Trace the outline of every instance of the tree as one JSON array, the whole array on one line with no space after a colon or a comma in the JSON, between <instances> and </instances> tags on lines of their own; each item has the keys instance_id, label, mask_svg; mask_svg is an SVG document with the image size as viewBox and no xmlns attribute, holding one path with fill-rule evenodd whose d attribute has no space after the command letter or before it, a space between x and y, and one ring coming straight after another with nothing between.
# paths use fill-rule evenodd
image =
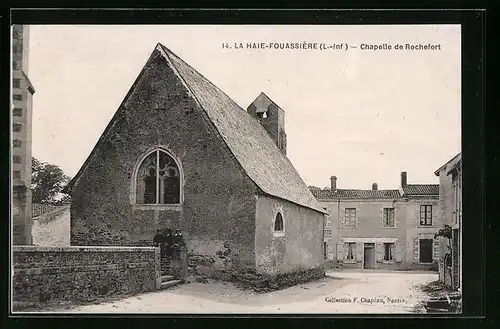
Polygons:
<instances>
[{"instance_id":1,"label":"tree","mask_svg":"<svg viewBox=\"0 0 500 329\"><path fill-rule=\"evenodd\" d=\"M314 191L321 190L321 188L314 186L308 186L309 190L313 191L314 189Z\"/></svg>"},{"instance_id":2,"label":"tree","mask_svg":"<svg viewBox=\"0 0 500 329\"><path fill-rule=\"evenodd\" d=\"M32 160L32 182L31 186L32 192L32 203L50 203L55 201L57 196L68 183L70 178L64 174L63 170L56 165L47 163L44 163L33 157Z\"/></svg>"}]
</instances>

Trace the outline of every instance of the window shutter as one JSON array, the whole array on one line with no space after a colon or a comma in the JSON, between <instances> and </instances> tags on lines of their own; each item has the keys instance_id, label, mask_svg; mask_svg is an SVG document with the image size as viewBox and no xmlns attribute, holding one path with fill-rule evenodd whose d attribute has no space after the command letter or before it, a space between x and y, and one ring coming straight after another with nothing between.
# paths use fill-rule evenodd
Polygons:
<instances>
[{"instance_id":1,"label":"window shutter","mask_svg":"<svg viewBox=\"0 0 500 329\"><path fill-rule=\"evenodd\" d=\"M359 226L359 217L357 209L356 211L355 215L356 213L356 218L355 227L358 228Z\"/></svg>"},{"instance_id":2,"label":"window shutter","mask_svg":"<svg viewBox=\"0 0 500 329\"><path fill-rule=\"evenodd\" d=\"M344 227L345 225L345 215L341 215L340 220L341 227Z\"/></svg>"},{"instance_id":3,"label":"window shutter","mask_svg":"<svg viewBox=\"0 0 500 329\"><path fill-rule=\"evenodd\" d=\"M439 239L434 239L433 242L433 260L435 260L435 261L439 260Z\"/></svg>"},{"instance_id":4,"label":"window shutter","mask_svg":"<svg viewBox=\"0 0 500 329\"><path fill-rule=\"evenodd\" d=\"M337 243L337 247L336 250L337 254L336 257L337 261L343 260L344 258L344 251L342 243Z\"/></svg>"},{"instance_id":5,"label":"window shutter","mask_svg":"<svg viewBox=\"0 0 500 329\"><path fill-rule=\"evenodd\" d=\"M398 263L402 262L402 245L400 243L396 243L395 245L395 249L394 256L395 262L399 262Z\"/></svg>"},{"instance_id":6,"label":"window shutter","mask_svg":"<svg viewBox=\"0 0 500 329\"><path fill-rule=\"evenodd\" d=\"M356 257L356 261L357 261L361 262L363 258L363 253L364 247L363 249L363 244L362 242L358 242L357 244L356 242L356 254L355 252Z\"/></svg>"},{"instance_id":7,"label":"window shutter","mask_svg":"<svg viewBox=\"0 0 500 329\"><path fill-rule=\"evenodd\" d=\"M383 218L383 209L385 208L381 207L380 210L380 227L384 227Z\"/></svg>"},{"instance_id":8,"label":"window shutter","mask_svg":"<svg viewBox=\"0 0 500 329\"><path fill-rule=\"evenodd\" d=\"M414 260L417 261L419 260L419 240L420 239L416 238L414 240Z\"/></svg>"},{"instance_id":9,"label":"window shutter","mask_svg":"<svg viewBox=\"0 0 500 329\"><path fill-rule=\"evenodd\" d=\"M435 207L431 205L430 207L431 219L431 223L429 224L434 225L435 225L435 216L434 211L435 211L434 209Z\"/></svg>"},{"instance_id":10,"label":"window shutter","mask_svg":"<svg viewBox=\"0 0 500 329\"><path fill-rule=\"evenodd\" d=\"M396 207L394 207L394 227L398 227L399 226L399 222L398 211Z\"/></svg>"},{"instance_id":11,"label":"window shutter","mask_svg":"<svg viewBox=\"0 0 500 329\"><path fill-rule=\"evenodd\" d=\"M375 246L376 256L376 260L379 261L383 261L384 257L384 247L383 243L376 243Z\"/></svg>"}]
</instances>

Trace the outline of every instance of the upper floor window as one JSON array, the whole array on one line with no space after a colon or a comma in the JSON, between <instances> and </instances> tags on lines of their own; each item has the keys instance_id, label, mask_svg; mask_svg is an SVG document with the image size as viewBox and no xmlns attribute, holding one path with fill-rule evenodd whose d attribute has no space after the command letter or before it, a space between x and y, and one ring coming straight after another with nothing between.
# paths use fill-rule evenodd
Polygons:
<instances>
[{"instance_id":1,"label":"upper floor window","mask_svg":"<svg viewBox=\"0 0 500 329\"><path fill-rule=\"evenodd\" d=\"M22 124L16 123L14 123L13 126L13 131L16 132L20 132L22 128Z\"/></svg>"},{"instance_id":2,"label":"upper floor window","mask_svg":"<svg viewBox=\"0 0 500 329\"><path fill-rule=\"evenodd\" d=\"M283 232L284 225L283 224L283 218L281 214L281 213L278 212L275 219L274 226L274 231L277 232Z\"/></svg>"},{"instance_id":3,"label":"upper floor window","mask_svg":"<svg viewBox=\"0 0 500 329\"><path fill-rule=\"evenodd\" d=\"M17 155L14 155L13 158L13 163L21 163L21 156Z\"/></svg>"},{"instance_id":4,"label":"upper floor window","mask_svg":"<svg viewBox=\"0 0 500 329\"><path fill-rule=\"evenodd\" d=\"M22 116L22 108L14 108L13 111L13 116Z\"/></svg>"},{"instance_id":5,"label":"upper floor window","mask_svg":"<svg viewBox=\"0 0 500 329\"><path fill-rule=\"evenodd\" d=\"M423 226L431 226L433 225L432 220L432 205L421 205L420 208L420 225Z\"/></svg>"},{"instance_id":6,"label":"upper floor window","mask_svg":"<svg viewBox=\"0 0 500 329\"><path fill-rule=\"evenodd\" d=\"M395 222L394 218L395 218L394 214L395 214L394 208L384 208L383 211L383 227L395 227Z\"/></svg>"},{"instance_id":7,"label":"upper floor window","mask_svg":"<svg viewBox=\"0 0 500 329\"><path fill-rule=\"evenodd\" d=\"M20 148L22 144L22 141L20 140L14 139L13 142L13 147L16 148Z\"/></svg>"},{"instance_id":8,"label":"upper floor window","mask_svg":"<svg viewBox=\"0 0 500 329\"><path fill-rule=\"evenodd\" d=\"M345 211L345 217L344 226L347 227L356 227L356 208L346 208Z\"/></svg>"},{"instance_id":9,"label":"upper floor window","mask_svg":"<svg viewBox=\"0 0 500 329\"><path fill-rule=\"evenodd\" d=\"M13 171L13 179L19 179L21 178L21 174L20 171Z\"/></svg>"},{"instance_id":10,"label":"upper floor window","mask_svg":"<svg viewBox=\"0 0 500 329\"><path fill-rule=\"evenodd\" d=\"M20 79L14 78L13 81L13 88L20 88Z\"/></svg>"},{"instance_id":11,"label":"upper floor window","mask_svg":"<svg viewBox=\"0 0 500 329\"><path fill-rule=\"evenodd\" d=\"M13 67L12 65L13 69L14 70L18 70L18 63L15 59L13 62Z\"/></svg>"},{"instance_id":12,"label":"upper floor window","mask_svg":"<svg viewBox=\"0 0 500 329\"><path fill-rule=\"evenodd\" d=\"M13 95L13 100L22 101L22 95L18 94L14 94L16 95Z\"/></svg>"},{"instance_id":13,"label":"upper floor window","mask_svg":"<svg viewBox=\"0 0 500 329\"><path fill-rule=\"evenodd\" d=\"M142 162L137 173L137 180L136 203L141 204L180 204L181 185L179 168L173 158L165 152L160 150L156 150L148 155Z\"/></svg>"}]
</instances>

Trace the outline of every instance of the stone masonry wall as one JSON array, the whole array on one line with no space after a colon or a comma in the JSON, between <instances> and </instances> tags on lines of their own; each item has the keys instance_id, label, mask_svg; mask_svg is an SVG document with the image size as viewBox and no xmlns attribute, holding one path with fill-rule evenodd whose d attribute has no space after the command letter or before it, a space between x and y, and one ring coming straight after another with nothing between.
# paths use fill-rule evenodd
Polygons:
<instances>
[{"instance_id":1,"label":"stone masonry wall","mask_svg":"<svg viewBox=\"0 0 500 329\"><path fill-rule=\"evenodd\" d=\"M105 297L128 295L157 290L161 284L160 269L160 257L159 248L147 247L60 247L13 246L13 303L27 303L40 306L49 303L66 301L80 303L88 302Z\"/></svg>"}]
</instances>

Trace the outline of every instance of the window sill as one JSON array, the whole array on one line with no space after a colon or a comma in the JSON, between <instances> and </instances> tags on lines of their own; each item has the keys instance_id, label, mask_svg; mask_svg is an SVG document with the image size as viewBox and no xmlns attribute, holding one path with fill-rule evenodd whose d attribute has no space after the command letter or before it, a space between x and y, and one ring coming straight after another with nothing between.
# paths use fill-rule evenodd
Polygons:
<instances>
[{"instance_id":1,"label":"window sill","mask_svg":"<svg viewBox=\"0 0 500 329\"><path fill-rule=\"evenodd\" d=\"M135 210L169 210L180 211L182 208L182 204L132 204L132 209Z\"/></svg>"},{"instance_id":2,"label":"window sill","mask_svg":"<svg viewBox=\"0 0 500 329\"><path fill-rule=\"evenodd\" d=\"M435 228L435 225L419 225L416 227L421 228Z\"/></svg>"},{"instance_id":3,"label":"window sill","mask_svg":"<svg viewBox=\"0 0 500 329\"><path fill-rule=\"evenodd\" d=\"M387 226L381 226L382 229L395 229L398 227L395 226L391 227Z\"/></svg>"},{"instance_id":4,"label":"window sill","mask_svg":"<svg viewBox=\"0 0 500 329\"><path fill-rule=\"evenodd\" d=\"M284 232L273 232L273 237L285 237L285 236Z\"/></svg>"},{"instance_id":5,"label":"window sill","mask_svg":"<svg viewBox=\"0 0 500 329\"><path fill-rule=\"evenodd\" d=\"M356 262L356 260L350 260L344 259L343 262L345 264L355 264Z\"/></svg>"},{"instance_id":6,"label":"window sill","mask_svg":"<svg viewBox=\"0 0 500 329\"><path fill-rule=\"evenodd\" d=\"M393 261L388 261L384 260L380 262L383 264L394 264L397 262Z\"/></svg>"}]
</instances>

